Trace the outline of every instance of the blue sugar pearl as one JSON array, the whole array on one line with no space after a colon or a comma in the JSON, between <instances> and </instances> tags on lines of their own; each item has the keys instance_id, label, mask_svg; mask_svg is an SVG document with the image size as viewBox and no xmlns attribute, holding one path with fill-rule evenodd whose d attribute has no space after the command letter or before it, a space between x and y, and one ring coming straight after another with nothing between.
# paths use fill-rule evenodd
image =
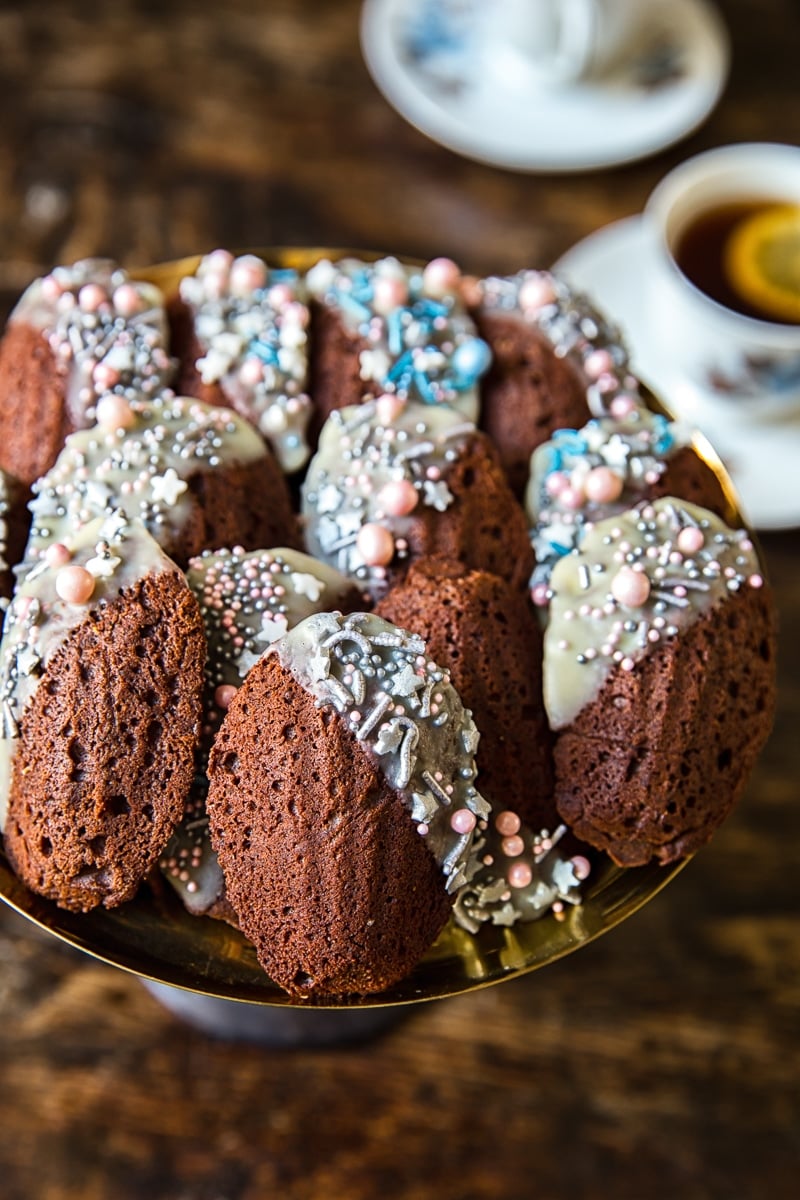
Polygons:
<instances>
[{"instance_id":1,"label":"blue sugar pearl","mask_svg":"<svg viewBox=\"0 0 800 1200\"><path fill-rule=\"evenodd\" d=\"M487 343L481 339L476 337L466 338L454 351L452 358L452 367L457 374L470 381L476 381L488 368L492 359L491 351Z\"/></svg>"}]
</instances>

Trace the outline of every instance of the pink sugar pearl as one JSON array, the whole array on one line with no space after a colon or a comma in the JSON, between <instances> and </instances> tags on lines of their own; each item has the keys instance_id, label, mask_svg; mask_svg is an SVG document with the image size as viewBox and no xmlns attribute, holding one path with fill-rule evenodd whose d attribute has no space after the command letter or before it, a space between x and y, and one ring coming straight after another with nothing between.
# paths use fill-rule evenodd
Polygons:
<instances>
[{"instance_id":1,"label":"pink sugar pearl","mask_svg":"<svg viewBox=\"0 0 800 1200\"><path fill-rule=\"evenodd\" d=\"M536 607L546 607L549 601L549 589L547 584L543 583L537 583L531 590L531 600Z\"/></svg>"},{"instance_id":2,"label":"pink sugar pearl","mask_svg":"<svg viewBox=\"0 0 800 1200\"><path fill-rule=\"evenodd\" d=\"M232 253L224 249L217 249L207 254L204 264L205 269L220 272L227 273L233 261L233 257Z\"/></svg>"},{"instance_id":3,"label":"pink sugar pearl","mask_svg":"<svg viewBox=\"0 0 800 1200\"><path fill-rule=\"evenodd\" d=\"M45 560L49 566L60 567L69 562L72 556L71 552L67 546L62 543L53 543L47 549L44 554Z\"/></svg>"},{"instance_id":4,"label":"pink sugar pearl","mask_svg":"<svg viewBox=\"0 0 800 1200\"><path fill-rule=\"evenodd\" d=\"M679 532L677 539L677 544L678 548L683 554L692 555L700 551L703 547L705 543L705 537L703 532L700 528L692 526L687 526Z\"/></svg>"},{"instance_id":5,"label":"pink sugar pearl","mask_svg":"<svg viewBox=\"0 0 800 1200\"><path fill-rule=\"evenodd\" d=\"M63 566L56 576L55 585L56 591L60 598L70 604L79 605L85 604L92 596L95 586L95 577L83 567L77 565Z\"/></svg>"},{"instance_id":6,"label":"pink sugar pearl","mask_svg":"<svg viewBox=\"0 0 800 1200\"><path fill-rule=\"evenodd\" d=\"M93 381L96 387L102 390L109 390L115 386L120 380L120 374L117 369L101 361L95 365L92 374Z\"/></svg>"},{"instance_id":7,"label":"pink sugar pearl","mask_svg":"<svg viewBox=\"0 0 800 1200\"><path fill-rule=\"evenodd\" d=\"M422 279L423 289L427 296L440 299L458 290L461 282L461 270L453 260L443 257L439 257L431 260L424 269Z\"/></svg>"},{"instance_id":8,"label":"pink sugar pearl","mask_svg":"<svg viewBox=\"0 0 800 1200\"><path fill-rule=\"evenodd\" d=\"M556 294L552 283L544 274L534 274L528 276L522 284L518 294L518 299L521 309L526 312L535 312L554 303L556 299Z\"/></svg>"},{"instance_id":9,"label":"pink sugar pearl","mask_svg":"<svg viewBox=\"0 0 800 1200\"><path fill-rule=\"evenodd\" d=\"M586 375L591 379L597 380L605 373L613 371L614 362L610 352L602 348L591 352L584 361L583 367Z\"/></svg>"},{"instance_id":10,"label":"pink sugar pearl","mask_svg":"<svg viewBox=\"0 0 800 1200\"><path fill-rule=\"evenodd\" d=\"M510 810L505 810L497 815L495 819L495 827L500 834L505 837L509 837L518 833L521 826L521 821L518 815Z\"/></svg>"},{"instance_id":11,"label":"pink sugar pearl","mask_svg":"<svg viewBox=\"0 0 800 1200\"><path fill-rule=\"evenodd\" d=\"M644 572L635 570L627 565L623 565L612 580L611 587L612 594L617 601L626 607L640 607L646 602L650 594L650 581Z\"/></svg>"},{"instance_id":12,"label":"pink sugar pearl","mask_svg":"<svg viewBox=\"0 0 800 1200\"><path fill-rule=\"evenodd\" d=\"M501 844L503 852L507 857L517 857L523 853L525 847L522 837L514 835L503 838Z\"/></svg>"},{"instance_id":13,"label":"pink sugar pearl","mask_svg":"<svg viewBox=\"0 0 800 1200\"><path fill-rule=\"evenodd\" d=\"M42 298L49 302L53 302L59 299L62 294L63 290L62 286L54 276L50 275L45 277L41 280L40 289Z\"/></svg>"},{"instance_id":14,"label":"pink sugar pearl","mask_svg":"<svg viewBox=\"0 0 800 1200\"><path fill-rule=\"evenodd\" d=\"M586 497L580 487L571 484L562 490L558 496L559 502L562 507L574 511L580 509L584 502Z\"/></svg>"},{"instance_id":15,"label":"pink sugar pearl","mask_svg":"<svg viewBox=\"0 0 800 1200\"><path fill-rule=\"evenodd\" d=\"M405 304L408 299L408 288L405 279L397 278L390 276L379 276L375 278L373 293L373 306L376 312L382 315L386 315L395 309Z\"/></svg>"},{"instance_id":16,"label":"pink sugar pearl","mask_svg":"<svg viewBox=\"0 0 800 1200\"><path fill-rule=\"evenodd\" d=\"M394 539L390 531L378 523L366 523L359 531L356 543L358 552L368 566L383 566L391 562L395 552L395 546Z\"/></svg>"},{"instance_id":17,"label":"pink sugar pearl","mask_svg":"<svg viewBox=\"0 0 800 1200\"><path fill-rule=\"evenodd\" d=\"M254 386L263 379L263 363L256 357L249 357L244 360L239 370L239 380L246 386Z\"/></svg>"},{"instance_id":18,"label":"pink sugar pearl","mask_svg":"<svg viewBox=\"0 0 800 1200\"><path fill-rule=\"evenodd\" d=\"M387 483L380 491L377 498L379 504L389 516L402 516L411 513L418 504L419 495L412 483L408 480L403 479Z\"/></svg>"},{"instance_id":19,"label":"pink sugar pearl","mask_svg":"<svg viewBox=\"0 0 800 1200\"><path fill-rule=\"evenodd\" d=\"M142 311L144 304L144 300L136 288L131 283L125 283L116 288L113 294L113 304L115 311L124 317L130 317Z\"/></svg>"},{"instance_id":20,"label":"pink sugar pearl","mask_svg":"<svg viewBox=\"0 0 800 1200\"><path fill-rule=\"evenodd\" d=\"M78 296L79 307L86 312L95 312L99 309L101 305L108 301L108 295L105 289L98 284L94 283L90 283L83 286L80 290Z\"/></svg>"},{"instance_id":21,"label":"pink sugar pearl","mask_svg":"<svg viewBox=\"0 0 800 1200\"><path fill-rule=\"evenodd\" d=\"M569 486L569 481L568 477L564 472L558 471L553 471L546 477L545 488L548 494L553 497L558 496Z\"/></svg>"},{"instance_id":22,"label":"pink sugar pearl","mask_svg":"<svg viewBox=\"0 0 800 1200\"><path fill-rule=\"evenodd\" d=\"M617 420L624 420L632 416L638 407L636 401L632 395L622 393L613 398L610 404L609 409L611 416Z\"/></svg>"},{"instance_id":23,"label":"pink sugar pearl","mask_svg":"<svg viewBox=\"0 0 800 1200\"><path fill-rule=\"evenodd\" d=\"M230 291L235 295L242 297L247 297L253 292L265 286L267 279L267 267L258 257L251 255L245 255L234 260L230 268L229 285Z\"/></svg>"},{"instance_id":24,"label":"pink sugar pearl","mask_svg":"<svg viewBox=\"0 0 800 1200\"><path fill-rule=\"evenodd\" d=\"M238 690L234 685L224 684L219 686L215 689L214 698L216 705L222 709L227 710Z\"/></svg>"},{"instance_id":25,"label":"pink sugar pearl","mask_svg":"<svg viewBox=\"0 0 800 1200\"><path fill-rule=\"evenodd\" d=\"M376 399L376 414L380 422L385 425L391 425L399 416L402 412L405 406L405 400L401 397L395 394L389 393L384 393Z\"/></svg>"},{"instance_id":26,"label":"pink sugar pearl","mask_svg":"<svg viewBox=\"0 0 800 1200\"><path fill-rule=\"evenodd\" d=\"M520 862L512 865L507 872L507 879L510 886L517 889L526 887L530 885L532 881L533 875L531 867L527 863Z\"/></svg>"},{"instance_id":27,"label":"pink sugar pearl","mask_svg":"<svg viewBox=\"0 0 800 1200\"><path fill-rule=\"evenodd\" d=\"M471 832L475 829L477 821L475 815L466 808L462 808L454 811L450 819L451 828L456 832L460 834L467 834Z\"/></svg>"},{"instance_id":28,"label":"pink sugar pearl","mask_svg":"<svg viewBox=\"0 0 800 1200\"><path fill-rule=\"evenodd\" d=\"M113 394L108 394L99 400L96 407L96 422L105 429L115 430L120 429L132 429L136 423L136 415L128 402L124 397Z\"/></svg>"},{"instance_id":29,"label":"pink sugar pearl","mask_svg":"<svg viewBox=\"0 0 800 1200\"><path fill-rule=\"evenodd\" d=\"M271 285L267 297L270 305L277 310L284 308L294 300L294 294L292 289L285 283Z\"/></svg>"},{"instance_id":30,"label":"pink sugar pearl","mask_svg":"<svg viewBox=\"0 0 800 1200\"><path fill-rule=\"evenodd\" d=\"M623 480L618 474L608 467L601 466L592 469L588 474L584 482L584 489L589 500L598 503L609 503L618 499L622 493L623 487Z\"/></svg>"},{"instance_id":31,"label":"pink sugar pearl","mask_svg":"<svg viewBox=\"0 0 800 1200\"><path fill-rule=\"evenodd\" d=\"M578 880L585 880L591 872L591 865L589 861L585 856L579 855L574 855L570 861L572 865L575 875Z\"/></svg>"}]
</instances>

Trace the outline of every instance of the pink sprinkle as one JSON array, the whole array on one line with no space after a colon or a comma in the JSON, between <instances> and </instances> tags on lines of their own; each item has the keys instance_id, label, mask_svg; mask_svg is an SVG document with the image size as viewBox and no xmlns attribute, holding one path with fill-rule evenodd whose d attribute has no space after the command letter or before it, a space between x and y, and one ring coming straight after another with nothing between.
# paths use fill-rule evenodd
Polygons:
<instances>
[{"instance_id":1,"label":"pink sprinkle","mask_svg":"<svg viewBox=\"0 0 800 1200\"><path fill-rule=\"evenodd\" d=\"M384 566L390 562L395 552L394 538L389 530L380 524L370 522L361 527L356 540L357 549L367 566Z\"/></svg>"},{"instance_id":2,"label":"pink sprinkle","mask_svg":"<svg viewBox=\"0 0 800 1200\"><path fill-rule=\"evenodd\" d=\"M96 407L96 419L98 424L107 430L132 429L136 423L136 415L128 401L124 397L110 393L99 400ZM96 367L95 376L98 369Z\"/></svg>"},{"instance_id":3,"label":"pink sprinkle","mask_svg":"<svg viewBox=\"0 0 800 1200\"><path fill-rule=\"evenodd\" d=\"M524 852L524 841L520 836L517 835L503 838L501 845L504 853L508 857L517 857Z\"/></svg>"},{"instance_id":4,"label":"pink sprinkle","mask_svg":"<svg viewBox=\"0 0 800 1200\"><path fill-rule=\"evenodd\" d=\"M217 687L214 694L214 700L218 707L227 711L238 689L234 686L229 684L224 684Z\"/></svg>"},{"instance_id":5,"label":"pink sprinkle","mask_svg":"<svg viewBox=\"0 0 800 1200\"><path fill-rule=\"evenodd\" d=\"M417 832L422 836L426 836L429 831L429 826L425 823L420 823L417 827Z\"/></svg>"},{"instance_id":6,"label":"pink sprinkle","mask_svg":"<svg viewBox=\"0 0 800 1200\"><path fill-rule=\"evenodd\" d=\"M591 352L584 361L583 367L586 375L591 379L596 380L605 373L613 370L614 362L612 357L608 350L602 349L598 349Z\"/></svg>"},{"instance_id":7,"label":"pink sprinkle","mask_svg":"<svg viewBox=\"0 0 800 1200\"><path fill-rule=\"evenodd\" d=\"M750 586L757 589L762 587L764 582L763 578L760 574L754 573L747 579Z\"/></svg>"},{"instance_id":8,"label":"pink sprinkle","mask_svg":"<svg viewBox=\"0 0 800 1200\"><path fill-rule=\"evenodd\" d=\"M617 573L611 583L611 593L618 602L626 607L641 607L647 600L650 594L650 581L644 572L635 570L624 564Z\"/></svg>"},{"instance_id":9,"label":"pink sprinkle","mask_svg":"<svg viewBox=\"0 0 800 1200\"><path fill-rule=\"evenodd\" d=\"M545 483L545 489L549 495L554 497L558 496L568 487L569 483L567 475L561 471L553 471L547 477Z\"/></svg>"},{"instance_id":10,"label":"pink sprinkle","mask_svg":"<svg viewBox=\"0 0 800 1200\"><path fill-rule=\"evenodd\" d=\"M251 356L246 358L239 369L238 375L242 384L247 387L255 387L263 378L263 364L256 356Z\"/></svg>"},{"instance_id":11,"label":"pink sprinkle","mask_svg":"<svg viewBox=\"0 0 800 1200\"><path fill-rule=\"evenodd\" d=\"M559 501L562 506L571 510L577 510L584 504L585 496L579 487L573 485L565 488L561 492L559 496Z\"/></svg>"},{"instance_id":12,"label":"pink sprinkle","mask_svg":"<svg viewBox=\"0 0 800 1200\"><path fill-rule=\"evenodd\" d=\"M466 808L462 808L454 811L451 816L450 821L451 828L456 832L460 834L467 834L473 831L477 823L475 815Z\"/></svg>"},{"instance_id":13,"label":"pink sprinkle","mask_svg":"<svg viewBox=\"0 0 800 1200\"><path fill-rule=\"evenodd\" d=\"M618 420L624 420L629 417L636 411L637 405L635 399L630 395L625 393L621 393L612 400L609 409L611 416Z\"/></svg>"},{"instance_id":14,"label":"pink sprinkle","mask_svg":"<svg viewBox=\"0 0 800 1200\"><path fill-rule=\"evenodd\" d=\"M128 283L119 286L113 293L113 307L123 317L130 317L141 311L143 307L143 300L138 291L132 284Z\"/></svg>"},{"instance_id":15,"label":"pink sprinkle","mask_svg":"<svg viewBox=\"0 0 800 1200\"><path fill-rule=\"evenodd\" d=\"M264 287L267 279L267 269L262 260L252 255L246 255L234 260L230 268L229 287L232 294L242 297L246 297L256 290Z\"/></svg>"},{"instance_id":16,"label":"pink sprinkle","mask_svg":"<svg viewBox=\"0 0 800 1200\"><path fill-rule=\"evenodd\" d=\"M62 286L54 276L50 275L45 277L41 280L40 289L42 297L45 300L52 303L59 299L63 290Z\"/></svg>"},{"instance_id":17,"label":"pink sprinkle","mask_svg":"<svg viewBox=\"0 0 800 1200\"><path fill-rule=\"evenodd\" d=\"M95 577L83 567L75 565L61 567L56 576L55 583L56 591L60 598L70 604L77 605L83 605L91 598L95 587Z\"/></svg>"},{"instance_id":18,"label":"pink sprinkle","mask_svg":"<svg viewBox=\"0 0 800 1200\"><path fill-rule=\"evenodd\" d=\"M570 861L577 879L582 881L588 877L591 871L591 865L588 859L584 856L580 855L575 855Z\"/></svg>"},{"instance_id":19,"label":"pink sprinkle","mask_svg":"<svg viewBox=\"0 0 800 1200\"><path fill-rule=\"evenodd\" d=\"M512 865L507 873L507 880L511 887L519 889L529 886L532 881L533 875L531 867L528 864L520 862Z\"/></svg>"},{"instance_id":20,"label":"pink sprinkle","mask_svg":"<svg viewBox=\"0 0 800 1200\"><path fill-rule=\"evenodd\" d=\"M102 390L109 390L115 386L120 380L120 372L115 368L101 361L95 365L92 373L93 381L96 387Z\"/></svg>"},{"instance_id":21,"label":"pink sprinkle","mask_svg":"<svg viewBox=\"0 0 800 1200\"><path fill-rule=\"evenodd\" d=\"M46 561L50 566L59 567L64 565L70 561L72 555L67 546L62 543L53 543L47 549L44 556Z\"/></svg>"},{"instance_id":22,"label":"pink sprinkle","mask_svg":"<svg viewBox=\"0 0 800 1200\"><path fill-rule=\"evenodd\" d=\"M623 479L609 467L601 466L590 470L584 482L585 493L589 500L598 503L609 503L618 499L622 493L623 487Z\"/></svg>"},{"instance_id":23,"label":"pink sprinkle","mask_svg":"<svg viewBox=\"0 0 800 1200\"><path fill-rule=\"evenodd\" d=\"M538 607L546 607L549 601L549 589L547 584L541 583L537 583L531 590L531 599L534 605Z\"/></svg>"},{"instance_id":24,"label":"pink sprinkle","mask_svg":"<svg viewBox=\"0 0 800 1200\"><path fill-rule=\"evenodd\" d=\"M519 290L518 299L520 307L524 312L533 313L554 303L556 299L556 294L552 283L545 274L532 273L528 275Z\"/></svg>"},{"instance_id":25,"label":"pink sprinkle","mask_svg":"<svg viewBox=\"0 0 800 1200\"><path fill-rule=\"evenodd\" d=\"M430 261L424 269L422 278L423 289L428 296L439 299L458 290L461 282L461 271L457 264L449 258L439 257Z\"/></svg>"},{"instance_id":26,"label":"pink sprinkle","mask_svg":"<svg viewBox=\"0 0 800 1200\"><path fill-rule=\"evenodd\" d=\"M100 306L108 301L108 295L105 289L98 284L94 283L89 283L81 288L78 295L78 300L80 308L86 312L96 312Z\"/></svg>"},{"instance_id":27,"label":"pink sprinkle","mask_svg":"<svg viewBox=\"0 0 800 1200\"><path fill-rule=\"evenodd\" d=\"M376 399L376 414L380 422L384 425L391 425L399 416L402 412L405 406L405 400L401 397L391 393L384 393Z\"/></svg>"},{"instance_id":28,"label":"pink sprinkle","mask_svg":"<svg viewBox=\"0 0 800 1200\"><path fill-rule=\"evenodd\" d=\"M400 516L409 514L418 505L419 495L411 481L404 479L391 481L382 487L377 498L378 502L386 513L391 516Z\"/></svg>"},{"instance_id":29,"label":"pink sprinkle","mask_svg":"<svg viewBox=\"0 0 800 1200\"><path fill-rule=\"evenodd\" d=\"M502 836L509 837L518 833L521 826L521 821L518 815L514 812L510 810L506 810L499 813L495 819L495 827Z\"/></svg>"},{"instance_id":30,"label":"pink sprinkle","mask_svg":"<svg viewBox=\"0 0 800 1200\"><path fill-rule=\"evenodd\" d=\"M374 283L373 294L373 306L376 312L382 315L387 315L395 309L405 304L408 299L408 289L405 279L388 276L377 276Z\"/></svg>"},{"instance_id":31,"label":"pink sprinkle","mask_svg":"<svg viewBox=\"0 0 800 1200\"><path fill-rule=\"evenodd\" d=\"M273 309L278 310L282 309L294 300L294 293L286 283L272 285L269 290L267 296L269 303Z\"/></svg>"},{"instance_id":32,"label":"pink sprinkle","mask_svg":"<svg viewBox=\"0 0 800 1200\"><path fill-rule=\"evenodd\" d=\"M703 532L699 527L691 526L687 526L679 532L677 539L677 546L682 553L690 555L697 553L704 546L705 538Z\"/></svg>"}]
</instances>

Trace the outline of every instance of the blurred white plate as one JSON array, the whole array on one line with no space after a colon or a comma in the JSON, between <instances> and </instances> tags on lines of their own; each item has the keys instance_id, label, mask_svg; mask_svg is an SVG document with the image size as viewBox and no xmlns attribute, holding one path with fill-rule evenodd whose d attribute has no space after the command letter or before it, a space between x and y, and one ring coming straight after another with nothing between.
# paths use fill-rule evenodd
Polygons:
<instances>
[{"instance_id":1,"label":"blurred white plate","mask_svg":"<svg viewBox=\"0 0 800 1200\"><path fill-rule=\"evenodd\" d=\"M597 168L636 160L672 144L696 128L716 104L725 82L729 61L729 37L714 7L705 0L646 0L646 25L631 54L604 75L571 84L543 86L489 54L470 20L470 6L446 0L366 0L362 12L361 36L364 55L375 82L390 103L417 129L460 154L491 164L521 170L573 171Z\"/></svg>"},{"instance_id":2,"label":"blurred white plate","mask_svg":"<svg viewBox=\"0 0 800 1200\"><path fill-rule=\"evenodd\" d=\"M671 374L669 363L662 358L657 333L647 315L644 290L650 256L655 256L655 247L641 216L636 216L614 223L592 234L567 252L553 267L573 285L589 293L597 303L621 328L630 350L634 369L672 411L698 425L711 441L733 479L748 523L759 529L791 528L800 525L800 415L761 423L738 421L723 422L704 413L702 399Z\"/></svg>"}]
</instances>

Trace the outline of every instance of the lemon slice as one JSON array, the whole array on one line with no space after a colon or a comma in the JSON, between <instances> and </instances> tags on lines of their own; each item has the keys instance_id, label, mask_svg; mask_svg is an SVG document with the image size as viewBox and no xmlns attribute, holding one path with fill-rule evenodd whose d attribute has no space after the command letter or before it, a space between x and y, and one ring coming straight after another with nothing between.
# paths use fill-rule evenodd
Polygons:
<instances>
[{"instance_id":1,"label":"lemon slice","mask_svg":"<svg viewBox=\"0 0 800 1200\"><path fill-rule=\"evenodd\" d=\"M743 299L763 312L767 318L791 323L800 322L800 205L776 205L763 209L742 221L731 234L724 249L724 270L730 284Z\"/></svg>"}]
</instances>

